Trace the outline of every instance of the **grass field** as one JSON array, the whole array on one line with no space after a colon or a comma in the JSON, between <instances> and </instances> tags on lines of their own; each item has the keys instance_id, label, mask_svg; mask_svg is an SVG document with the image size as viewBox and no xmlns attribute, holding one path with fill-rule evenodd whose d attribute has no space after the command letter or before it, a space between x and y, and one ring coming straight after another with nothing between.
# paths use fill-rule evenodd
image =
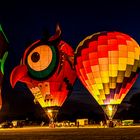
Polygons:
<instances>
[{"instance_id":1,"label":"grass field","mask_svg":"<svg viewBox=\"0 0 140 140\"><path fill-rule=\"evenodd\" d=\"M116 128L55 128L37 127L26 127L24 128L18 128L4 129L0 129L0 140L140 140L140 127L134 127Z\"/></svg>"}]
</instances>

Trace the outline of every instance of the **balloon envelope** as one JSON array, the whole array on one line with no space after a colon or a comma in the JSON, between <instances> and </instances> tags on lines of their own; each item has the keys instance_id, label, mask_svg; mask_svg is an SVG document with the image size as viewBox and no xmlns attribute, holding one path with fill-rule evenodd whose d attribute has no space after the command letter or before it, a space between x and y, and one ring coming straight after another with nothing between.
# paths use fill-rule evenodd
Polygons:
<instances>
[{"instance_id":1,"label":"balloon envelope","mask_svg":"<svg viewBox=\"0 0 140 140\"><path fill-rule=\"evenodd\" d=\"M76 78L76 73L74 67L74 52L71 46L65 42L61 40L59 40L59 33L60 31L58 27L55 35L48 39L48 38L42 40L38 40L30 45L25 51L20 65L14 68L11 74L10 79L10 81L13 88L18 81L25 83L28 87L34 96L35 98L35 102L38 102L42 107L51 119L55 117L58 111L58 110L62 105L66 99L70 94L72 90L73 85Z\"/></svg>"},{"instance_id":2,"label":"balloon envelope","mask_svg":"<svg viewBox=\"0 0 140 140\"><path fill-rule=\"evenodd\" d=\"M132 38L128 35L120 32L98 32L100 33L93 34L87 37L82 41L79 44L76 50L75 57L75 65L77 73L79 78L83 84L88 90L99 104L100 105L115 105L120 104L134 83L135 81L138 76L139 69L140 51L138 43Z\"/></svg>"},{"instance_id":3,"label":"balloon envelope","mask_svg":"<svg viewBox=\"0 0 140 140\"><path fill-rule=\"evenodd\" d=\"M8 55L8 41L5 35L1 26L0 24L0 110L2 106L2 100L1 91L3 82L4 70L4 66L6 59Z\"/></svg>"},{"instance_id":4,"label":"balloon envelope","mask_svg":"<svg viewBox=\"0 0 140 140\"><path fill-rule=\"evenodd\" d=\"M63 51L63 57L61 53L56 54L61 56L57 57L63 59L61 60L56 64L57 66L54 72L54 68L48 78L44 77L42 77L42 71L39 70L44 66L42 65L48 65L46 61L47 60L43 58L40 63L39 66L36 62L35 64L30 62L31 61L29 57L30 53L28 55L27 60L25 59L24 58L22 64L14 68L11 74L11 78L10 80L13 87L15 86L16 82L20 81L26 83L29 89L30 89L34 96L36 101L38 101L43 108L47 107L56 106L61 106L67 97L70 90L71 92L72 88L72 87L76 78L76 73L72 65L73 65L71 61L67 59L74 59L74 53L72 49L68 44L63 41L61 41L60 44L63 44L63 50L59 50L60 52ZM32 70L36 70L34 74L32 76L32 71L29 71L28 65L30 65L32 68L33 66ZM44 51L43 49L39 49L40 58L41 56L42 58L42 53L44 56ZM50 59L49 53L47 51L46 54L49 59ZM27 56L26 50L24 56ZM37 78L35 77L37 74ZM37 50L34 51L37 52ZM48 46L43 46L46 47ZM29 62L28 60L29 58Z\"/></svg>"}]
</instances>

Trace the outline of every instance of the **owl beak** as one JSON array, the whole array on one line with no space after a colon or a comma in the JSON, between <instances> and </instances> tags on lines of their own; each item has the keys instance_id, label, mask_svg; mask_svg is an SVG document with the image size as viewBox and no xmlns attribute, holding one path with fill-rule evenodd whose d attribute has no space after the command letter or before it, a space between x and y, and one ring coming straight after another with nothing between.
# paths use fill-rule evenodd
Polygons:
<instances>
[{"instance_id":1,"label":"owl beak","mask_svg":"<svg viewBox=\"0 0 140 140\"><path fill-rule=\"evenodd\" d=\"M27 74L28 70L26 65L20 65L16 67L12 70L10 77L10 82L12 87L14 88L14 87L18 81L22 82L26 82L27 76Z\"/></svg>"}]
</instances>

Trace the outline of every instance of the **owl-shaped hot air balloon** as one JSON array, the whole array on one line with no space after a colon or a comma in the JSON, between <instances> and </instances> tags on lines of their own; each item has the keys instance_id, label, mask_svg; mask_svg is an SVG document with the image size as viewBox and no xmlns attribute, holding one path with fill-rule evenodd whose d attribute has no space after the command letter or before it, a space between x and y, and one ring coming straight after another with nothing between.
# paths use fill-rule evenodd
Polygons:
<instances>
[{"instance_id":1,"label":"owl-shaped hot air balloon","mask_svg":"<svg viewBox=\"0 0 140 140\"><path fill-rule=\"evenodd\" d=\"M139 71L140 53L140 49L138 44L133 38L126 34L119 32L113 32L109 31L111 32L100 32L89 36L79 43L75 53L75 67L79 78L83 84L88 90L98 103L98 104L102 106L103 109L109 118L110 119L112 119L117 109L117 105L120 104L134 83L138 76Z\"/></svg>"},{"instance_id":2,"label":"owl-shaped hot air balloon","mask_svg":"<svg viewBox=\"0 0 140 140\"><path fill-rule=\"evenodd\" d=\"M61 39L60 34L61 36L61 31L59 26L57 25L56 29L56 33L52 36L51 37L46 34L45 35L42 39L36 41L29 46L28 47L25 51L20 65L14 68L11 74L10 81L13 88L18 81L25 83L30 90L34 96L36 101L40 104L47 114L51 121L53 121L58 112L59 109L62 105L69 94L71 93L74 82L76 78L76 73L74 69L74 52L71 46L62 40Z\"/></svg>"},{"instance_id":3,"label":"owl-shaped hot air balloon","mask_svg":"<svg viewBox=\"0 0 140 140\"><path fill-rule=\"evenodd\" d=\"M4 66L6 59L8 55L8 44L9 44L5 34L0 24L0 110L2 106L2 100L1 91L3 82L4 70Z\"/></svg>"}]
</instances>

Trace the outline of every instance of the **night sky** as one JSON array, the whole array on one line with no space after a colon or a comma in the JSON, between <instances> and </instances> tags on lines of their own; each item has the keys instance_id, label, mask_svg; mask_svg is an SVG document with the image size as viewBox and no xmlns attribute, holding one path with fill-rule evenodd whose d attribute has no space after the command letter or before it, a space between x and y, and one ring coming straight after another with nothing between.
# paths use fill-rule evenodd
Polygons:
<instances>
[{"instance_id":1,"label":"night sky","mask_svg":"<svg viewBox=\"0 0 140 140\"><path fill-rule=\"evenodd\" d=\"M14 1L10 2L6 1L0 3L0 22L5 32L10 43L9 50L9 55L5 65L5 77L2 95L3 97L3 107L0 113L1 118L5 119L9 117L20 116L33 116L30 114L40 114L41 109L39 105L34 105L32 96L29 92L26 86L20 83L16 85L16 86L13 90L9 83L9 77L10 73L14 67L19 64L20 60L28 42L32 42L36 40L41 38L43 30L47 28L52 35L55 31L56 24L59 23L62 31L62 39L67 42L75 49L79 42L87 36L96 32L103 31L118 31L123 32L129 35L135 39L140 44L140 9L138 1L116 0L90 0L81 1L75 0L67 0L63 2L60 0L56 1L54 0L34 1L30 0L26 1ZM96 113L98 112L98 106L85 88L81 85L80 81L77 80L74 86L74 93L70 98L64 105L65 110L70 104L70 100L73 100L73 105L70 109L71 111L75 111L71 108L78 103L75 102L86 104L91 104L86 107L93 107L92 111ZM132 96L131 92L138 93L140 90L139 84L140 82L140 78L139 78L128 95L124 100L129 101ZM79 100L79 92L82 96Z\"/></svg>"}]
</instances>

